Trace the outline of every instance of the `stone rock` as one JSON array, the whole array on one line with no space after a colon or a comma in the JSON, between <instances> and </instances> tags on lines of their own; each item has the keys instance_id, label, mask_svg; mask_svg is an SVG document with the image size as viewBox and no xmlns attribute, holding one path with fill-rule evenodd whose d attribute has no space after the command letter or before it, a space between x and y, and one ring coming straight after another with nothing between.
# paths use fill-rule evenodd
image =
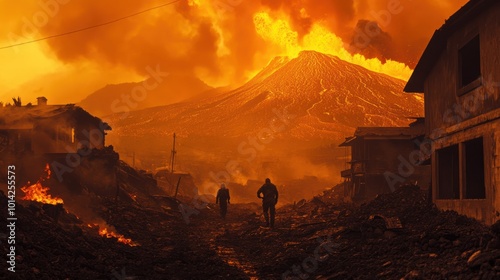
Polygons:
<instances>
[{"instance_id":1,"label":"stone rock","mask_svg":"<svg viewBox=\"0 0 500 280\"><path fill-rule=\"evenodd\" d=\"M397 234L395 232L387 230L387 231L384 232L384 238L389 239L391 239L397 236Z\"/></svg>"},{"instance_id":2,"label":"stone rock","mask_svg":"<svg viewBox=\"0 0 500 280\"><path fill-rule=\"evenodd\" d=\"M499 220L495 222L491 227L492 232L496 234L498 236L500 236L500 220Z\"/></svg>"},{"instance_id":3,"label":"stone rock","mask_svg":"<svg viewBox=\"0 0 500 280\"><path fill-rule=\"evenodd\" d=\"M401 279L408 280L414 280L421 279L419 272L415 270L413 270L409 272Z\"/></svg>"},{"instance_id":4,"label":"stone rock","mask_svg":"<svg viewBox=\"0 0 500 280\"><path fill-rule=\"evenodd\" d=\"M479 250L473 254L468 260L467 263L471 268L475 268L480 266L485 263L487 263L493 260L500 258L500 250L485 251L483 252Z\"/></svg>"},{"instance_id":5,"label":"stone rock","mask_svg":"<svg viewBox=\"0 0 500 280\"><path fill-rule=\"evenodd\" d=\"M475 262L481 253L481 250L479 250L475 252L468 258L467 263L469 266L474 262Z\"/></svg>"},{"instance_id":6,"label":"stone rock","mask_svg":"<svg viewBox=\"0 0 500 280\"><path fill-rule=\"evenodd\" d=\"M447 239L443 237L442 236L439 240L440 243L448 243L451 241Z\"/></svg>"},{"instance_id":7,"label":"stone rock","mask_svg":"<svg viewBox=\"0 0 500 280\"><path fill-rule=\"evenodd\" d=\"M435 247L437 245L437 241L434 239L430 239L428 243L429 247Z\"/></svg>"}]
</instances>

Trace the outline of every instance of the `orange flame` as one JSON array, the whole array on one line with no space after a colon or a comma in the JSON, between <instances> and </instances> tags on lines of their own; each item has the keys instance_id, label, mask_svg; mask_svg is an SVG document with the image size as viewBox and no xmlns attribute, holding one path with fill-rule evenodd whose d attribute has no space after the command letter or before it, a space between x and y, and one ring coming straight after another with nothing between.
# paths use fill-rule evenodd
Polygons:
<instances>
[{"instance_id":1,"label":"orange flame","mask_svg":"<svg viewBox=\"0 0 500 280\"><path fill-rule=\"evenodd\" d=\"M107 229L108 228L101 228L103 229L99 229L99 235L108 238L114 238L118 239L118 242L131 246L135 246L140 245L136 243L131 239ZM93 226L87 225L88 227L92 227Z\"/></svg>"},{"instance_id":2,"label":"orange flame","mask_svg":"<svg viewBox=\"0 0 500 280\"><path fill-rule=\"evenodd\" d=\"M345 48L345 45L341 38L337 36L325 27L318 23L313 24L311 31L300 40L297 31L294 31L285 15L276 18L265 12L259 12L254 15L254 23L256 31L263 39L271 43L280 50L282 54L292 58L297 56L301 50L311 50L336 56L343 60L363 67L372 71L384 74L407 81L412 71L406 64L390 60L383 63L377 58L368 59L361 55L357 54L353 55Z\"/></svg>"},{"instance_id":3,"label":"orange flame","mask_svg":"<svg viewBox=\"0 0 500 280\"><path fill-rule=\"evenodd\" d=\"M53 197L47 192L51 189L49 187L45 187L41 184L51 176L51 172L49 164L47 163L44 171L46 175L42 177L34 184L30 185L30 181L26 186L21 187L21 189L26 195L21 199L40 202L46 204L50 204L54 205L59 204L63 204L63 200L58 197Z\"/></svg>"}]
</instances>

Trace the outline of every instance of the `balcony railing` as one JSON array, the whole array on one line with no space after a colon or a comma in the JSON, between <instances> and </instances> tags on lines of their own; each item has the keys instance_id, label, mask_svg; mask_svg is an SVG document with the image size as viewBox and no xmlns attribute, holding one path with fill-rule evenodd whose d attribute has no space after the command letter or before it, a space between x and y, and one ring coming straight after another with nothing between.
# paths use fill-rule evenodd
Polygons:
<instances>
[{"instance_id":1,"label":"balcony railing","mask_svg":"<svg viewBox=\"0 0 500 280\"><path fill-rule=\"evenodd\" d=\"M350 162L352 168L345 170L341 171L341 177L348 177L365 174L367 173L372 174L381 174L389 170L387 161L377 160L358 160Z\"/></svg>"}]
</instances>

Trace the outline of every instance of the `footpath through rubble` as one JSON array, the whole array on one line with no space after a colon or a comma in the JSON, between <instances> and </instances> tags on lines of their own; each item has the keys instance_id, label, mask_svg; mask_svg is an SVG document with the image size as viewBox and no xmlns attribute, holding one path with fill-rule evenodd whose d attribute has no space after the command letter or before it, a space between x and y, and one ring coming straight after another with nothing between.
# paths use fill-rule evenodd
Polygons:
<instances>
[{"instance_id":1,"label":"footpath through rubble","mask_svg":"<svg viewBox=\"0 0 500 280\"><path fill-rule=\"evenodd\" d=\"M93 202L90 206L100 220L90 222L68 211L64 205L60 208L36 202L18 201L16 208L17 222L16 243L16 274L3 269L0 273L1 279L267 279L500 279L500 226L489 227L451 211L440 211L427 201L424 193L415 186L405 186L390 194L381 195L369 203L358 206L342 203L334 188L319 196L277 209L276 229L265 228L259 203L229 204L227 220L222 220L218 214L218 208L213 203L197 211L186 221L179 210L180 201L160 194L146 177L122 166L121 171L129 175L122 177L122 194L112 198L89 194ZM126 239L130 239L131 243L125 244L115 237L99 234L103 227ZM1 218L6 219L7 197L0 192ZM8 249L6 238L2 237L0 246L2 255L6 256ZM147 190L139 186L147 183Z\"/></svg>"},{"instance_id":2,"label":"footpath through rubble","mask_svg":"<svg viewBox=\"0 0 500 280\"><path fill-rule=\"evenodd\" d=\"M228 231L218 240L222 243L230 244L240 254L254 257L254 267L258 268L260 279L500 279L500 241L496 224L491 229L475 220L457 214L451 211L439 211L426 199L426 195L416 186L403 186L391 194L381 195L369 203L358 206L344 204L333 198L334 190L328 191L308 202L302 202L280 208L277 215L277 228L273 229L262 228L262 218L257 214L252 218L247 217L244 222Z\"/></svg>"}]
</instances>

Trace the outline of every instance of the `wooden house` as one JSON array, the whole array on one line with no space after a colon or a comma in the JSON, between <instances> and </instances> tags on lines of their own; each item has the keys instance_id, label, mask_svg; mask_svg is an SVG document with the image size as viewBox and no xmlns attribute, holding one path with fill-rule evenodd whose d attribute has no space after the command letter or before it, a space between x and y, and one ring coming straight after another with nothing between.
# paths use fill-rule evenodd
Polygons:
<instances>
[{"instance_id":1,"label":"wooden house","mask_svg":"<svg viewBox=\"0 0 500 280\"><path fill-rule=\"evenodd\" d=\"M426 189L430 183L430 167L425 165L425 158L421 157L418 142L424 134L423 118L419 118L408 127L358 127L353 136L348 138L339 146L350 147L350 155L349 168L342 171L341 175L344 179L344 194L346 198L359 201L370 199L379 194L386 193L393 191L401 184L418 184Z\"/></svg>"},{"instance_id":2,"label":"wooden house","mask_svg":"<svg viewBox=\"0 0 500 280\"><path fill-rule=\"evenodd\" d=\"M111 129L107 124L102 122L99 118L93 116L80 107L71 104L67 105L47 105L47 99L41 96L38 100L38 105L20 106L8 106L0 108L0 153L16 155L23 154L39 155L76 153L78 149L85 148L95 148L100 149L105 146L105 139L106 131Z\"/></svg>"},{"instance_id":3,"label":"wooden house","mask_svg":"<svg viewBox=\"0 0 500 280\"><path fill-rule=\"evenodd\" d=\"M499 91L500 81L500 2L495 0L471 0L448 19L433 35L405 88L405 92L423 92L425 96L425 131L431 145L432 163L432 190L434 203L441 209L449 209L478 219L488 224L494 223L500 216L500 95Z\"/></svg>"}]
</instances>

